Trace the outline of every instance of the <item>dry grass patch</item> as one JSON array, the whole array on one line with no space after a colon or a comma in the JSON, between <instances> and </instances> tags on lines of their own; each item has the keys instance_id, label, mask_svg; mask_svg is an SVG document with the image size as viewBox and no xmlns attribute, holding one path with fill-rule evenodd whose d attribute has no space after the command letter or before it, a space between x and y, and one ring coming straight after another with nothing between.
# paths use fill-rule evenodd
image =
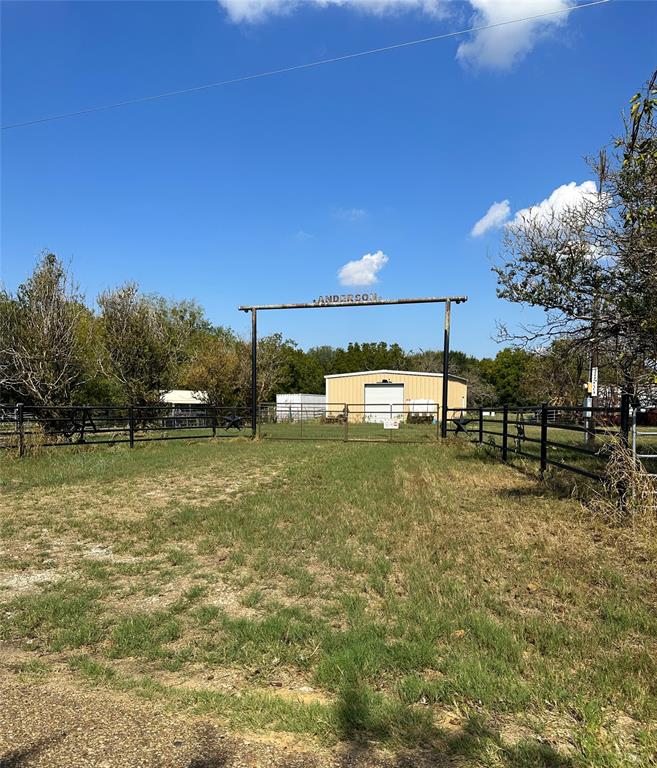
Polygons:
<instances>
[{"instance_id":1,"label":"dry grass patch","mask_svg":"<svg viewBox=\"0 0 657 768\"><path fill-rule=\"evenodd\" d=\"M9 512L25 516L28 522L46 518L52 515L61 514L78 519L92 518L99 514L126 519L140 519L150 511L183 505L199 508L206 508L220 502L233 501L241 495L255 492L259 487L272 483L280 470L280 466L263 467L244 467L238 475L222 475L214 468L172 469L173 475L134 478L129 481L112 481L99 487L86 485L65 485L54 490L39 489L27 495L23 490L5 492L3 499Z\"/></svg>"},{"instance_id":2,"label":"dry grass patch","mask_svg":"<svg viewBox=\"0 0 657 768\"><path fill-rule=\"evenodd\" d=\"M34 583L26 593L0 594L0 637L42 658L51 670L39 684L94 685L132 700L147 697L194 717L207 717L240 733L310 739L315 755L330 761L386 760L439 765L518 768L619 768L640 764L656 749L657 665L654 563L619 530L584 515L578 501L553 493L532 478L457 444L430 446L257 443L224 445L160 446L59 461L48 470L42 457L17 467L5 486L11 505L0 521L5 573L61 573L58 583Z\"/></svg>"}]
</instances>

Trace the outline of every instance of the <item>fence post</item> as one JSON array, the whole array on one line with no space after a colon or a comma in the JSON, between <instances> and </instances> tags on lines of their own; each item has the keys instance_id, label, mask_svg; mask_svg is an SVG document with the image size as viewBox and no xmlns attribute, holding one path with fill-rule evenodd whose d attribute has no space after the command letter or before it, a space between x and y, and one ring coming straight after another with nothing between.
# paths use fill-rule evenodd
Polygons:
<instances>
[{"instance_id":1,"label":"fence post","mask_svg":"<svg viewBox=\"0 0 657 768\"><path fill-rule=\"evenodd\" d=\"M129 407L129 442L130 448L134 448L135 436L135 425L134 412L134 408L131 404Z\"/></svg>"},{"instance_id":2,"label":"fence post","mask_svg":"<svg viewBox=\"0 0 657 768\"><path fill-rule=\"evenodd\" d=\"M620 430L620 439L624 447L627 447L629 443L630 417L630 395L624 392L621 396Z\"/></svg>"},{"instance_id":3,"label":"fence post","mask_svg":"<svg viewBox=\"0 0 657 768\"><path fill-rule=\"evenodd\" d=\"M79 441L82 445L85 441L85 429L88 416L90 408L87 404L82 407L82 421L80 431Z\"/></svg>"},{"instance_id":4,"label":"fence post","mask_svg":"<svg viewBox=\"0 0 657 768\"><path fill-rule=\"evenodd\" d=\"M447 438L448 432L447 428L448 426L448 407L446 403L442 407L441 434L440 432L442 438Z\"/></svg>"},{"instance_id":5,"label":"fence post","mask_svg":"<svg viewBox=\"0 0 657 768\"><path fill-rule=\"evenodd\" d=\"M637 415L638 407L633 407L631 417L632 425L632 454L634 465L638 467L640 463L637 457Z\"/></svg>"},{"instance_id":6,"label":"fence post","mask_svg":"<svg viewBox=\"0 0 657 768\"><path fill-rule=\"evenodd\" d=\"M628 392L621 395L620 412L620 433L619 438L622 446L626 449L629 445L630 413L630 396ZM616 493L617 493L621 510L625 511L628 503L628 492L631 492L626 478L622 478L616 485ZM633 453L634 460L636 463L636 453Z\"/></svg>"},{"instance_id":7,"label":"fence post","mask_svg":"<svg viewBox=\"0 0 657 768\"><path fill-rule=\"evenodd\" d=\"M547 468L547 442L548 420L548 408L547 403L541 403L541 420L540 465L540 474L542 479Z\"/></svg>"},{"instance_id":8,"label":"fence post","mask_svg":"<svg viewBox=\"0 0 657 768\"><path fill-rule=\"evenodd\" d=\"M479 407L479 444L482 445L483 443L483 407Z\"/></svg>"},{"instance_id":9,"label":"fence post","mask_svg":"<svg viewBox=\"0 0 657 768\"><path fill-rule=\"evenodd\" d=\"M348 431L349 413L349 409L348 404L345 404L343 412L345 419L344 442L348 442Z\"/></svg>"},{"instance_id":10,"label":"fence post","mask_svg":"<svg viewBox=\"0 0 657 768\"><path fill-rule=\"evenodd\" d=\"M502 461L505 462L507 461L508 453L508 405L505 404L503 407L503 414L502 437Z\"/></svg>"},{"instance_id":11,"label":"fence post","mask_svg":"<svg viewBox=\"0 0 657 768\"><path fill-rule=\"evenodd\" d=\"M211 414L212 436L214 438L216 438L217 422L217 406L211 406Z\"/></svg>"},{"instance_id":12,"label":"fence post","mask_svg":"<svg viewBox=\"0 0 657 768\"><path fill-rule=\"evenodd\" d=\"M18 403L16 407L16 427L18 435L18 447L19 457L23 457L25 452L24 417L24 408L23 403Z\"/></svg>"}]
</instances>

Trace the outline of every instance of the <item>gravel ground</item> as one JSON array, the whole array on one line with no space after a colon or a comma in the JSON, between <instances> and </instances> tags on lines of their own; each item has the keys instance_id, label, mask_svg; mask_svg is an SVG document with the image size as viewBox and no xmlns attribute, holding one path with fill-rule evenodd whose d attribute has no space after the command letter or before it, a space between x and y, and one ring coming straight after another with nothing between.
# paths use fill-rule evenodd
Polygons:
<instances>
[{"instance_id":1,"label":"gravel ground","mask_svg":"<svg viewBox=\"0 0 657 768\"><path fill-rule=\"evenodd\" d=\"M282 734L273 734L268 738L230 735L214 723L205 719L175 715L149 702L135 700L126 695L100 690L81 691L47 682L32 685L4 675L0 679L0 768L247 768L324 768L397 768L426 765L436 766L450 764L435 757L424 759L422 755L390 755L371 749L366 745L341 745L334 750L314 749Z\"/></svg>"}]
</instances>

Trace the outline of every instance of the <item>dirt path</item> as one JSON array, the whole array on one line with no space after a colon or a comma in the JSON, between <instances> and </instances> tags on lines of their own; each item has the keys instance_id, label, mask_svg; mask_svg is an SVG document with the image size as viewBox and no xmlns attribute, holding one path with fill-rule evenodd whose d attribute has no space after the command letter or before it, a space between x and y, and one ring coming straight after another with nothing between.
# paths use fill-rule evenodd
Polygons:
<instances>
[{"instance_id":1,"label":"dirt path","mask_svg":"<svg viewBox=\"0 0 657 768\"><path fill-rule=\"evenodd\" d=\"M46 685L32 685L4 679L0 685L2 704L0 708L0 767L69 768L214 768L233 766L286 765L317 766L316 761L301 754L290 763L285 745L270 745L231 738L217 726L207 721L189 719L171 714L148 702L135 701L126 696L98 691L81 692L62 688L54 689Z\"/></svg>"},{"instance_id":2,"label":"dirt path","mask_svg":"<svg viewBox=\"0 0 657 768\"><path fill-rule=\"evenodd\" d=\"M306 745L284 734L273 734L255 737L230 735L216 724L206 719L175 715L150 702L135 700L127 695L99 690L79 691L64 685L47 683L33 684L22 682L12 675L2 674L0 680L0 768L247 768L393 768L450 765L433 755L430 762L421 755L390 755L363 745L342 745L331 751Z\"/></svg>"}]
</instances>

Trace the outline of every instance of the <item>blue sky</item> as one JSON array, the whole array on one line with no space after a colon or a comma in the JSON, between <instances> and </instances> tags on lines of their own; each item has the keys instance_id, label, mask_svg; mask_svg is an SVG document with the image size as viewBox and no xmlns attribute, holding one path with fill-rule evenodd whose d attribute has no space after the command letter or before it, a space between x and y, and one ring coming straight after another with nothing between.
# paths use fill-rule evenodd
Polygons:
<instances>
[{"instance_id":1,"label":"blue sky","mask_svg":"<svg viewBox=\"0 0 657 768\"><path fill-rule=\"evenodd\" d=\"M519 210L546 200L563 186L591 179L583 155L595 153L620 127L620 110L656 65L657 3L617 1L516 28L507 27L234 85L2 132L2 280L13 291L44 247L67 259L90 303L99 290L135 279L145 291L199 300L211 320L247 332L247 317L236 311L237 304L301 301L328 293L375 291L385 297L469 294L469 303L455 308L453 346L472 354L493 354L496 319L517 323L530 317L527 313L495 298L495 280L489 265L499 250L501 225ZM570 0L222 0L209 2L2 2L2 125L354 52L571 5ZM394 340L411 349L440 347L442 320L435 306L300 311L262 315L262 333L279 330L306 346L352 340ZM566 187L552 198L578 193L579 186ZM341 285L341 281L377 281L367 285ZM497 203L472 236L474 226Z\"/></svg>"}]
</instances>

